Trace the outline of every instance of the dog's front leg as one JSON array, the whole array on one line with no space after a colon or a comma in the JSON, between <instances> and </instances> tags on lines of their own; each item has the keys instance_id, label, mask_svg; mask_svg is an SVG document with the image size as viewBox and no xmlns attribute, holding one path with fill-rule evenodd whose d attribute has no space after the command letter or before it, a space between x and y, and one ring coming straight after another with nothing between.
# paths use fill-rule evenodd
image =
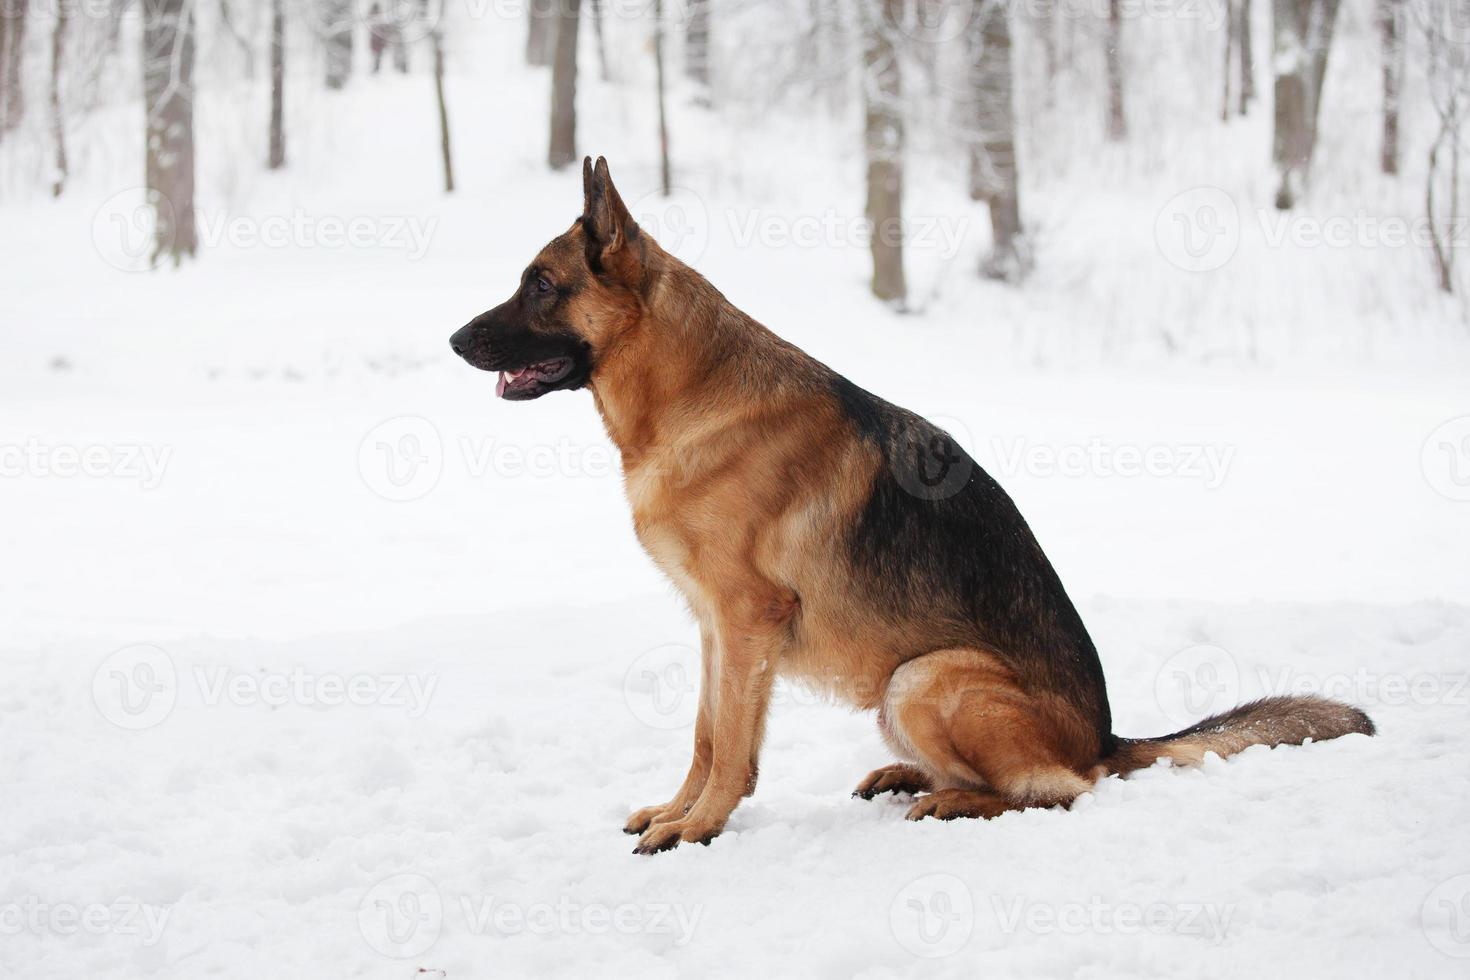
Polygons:
<instances>
[{"instance_id":1,"label":"dog's front leg","mask_svg":"<svg viewBox=\"0 0 1470 980\"><path fill-rule=\"evenodd\" d=\"M666 803L643 808L633 813L624 825L624 832L631 834L641 834L654 823L676 819L685 815L698 799L705 786L711 766L713 750L714 708L717 683L717 639L713 625L706 616L700 616L701 656L701 671L698 708L694 729L694 749L690 767L683 783L673 798Z\"/></svg>"},{"instance_id":2,"label":"dog's front leg","mask_svg":"<svg viewBox=\"0 0 1470 980\"><path fill-rule=\"evenodd\" d=\"M635 853L648 854L678 846L681 841L709 842L722 831L730 814L754 782L758 751L782 645L788 635L787 611L775 616L771 611L795 607L789 600L762 595L741 601L716 617L717 640L716 677L710 768L701 794L686 814L654 822L641 837Z\"/></svg>"}]
</instances>

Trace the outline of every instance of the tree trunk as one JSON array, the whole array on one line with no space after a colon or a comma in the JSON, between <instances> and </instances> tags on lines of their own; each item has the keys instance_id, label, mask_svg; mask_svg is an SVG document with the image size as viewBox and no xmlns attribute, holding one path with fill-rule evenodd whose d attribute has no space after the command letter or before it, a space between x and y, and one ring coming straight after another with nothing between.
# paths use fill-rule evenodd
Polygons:
<instances>
[{"instance_id":1,"label":"tree trunk","mask_svg":"<svg viewBox=\"0 0 1470 980\"><path fill-rule=\"evenodd\" d=\"M655 0L654 7L655 26L654 49L656 68L656 86L657 90L662 194L666 197L671 194L671 173L666 105L665 64L664 48L665 30L663 11L663 0Z\"/></svg>"},{"instance_id":2,"label":"tree trunk","mask_svg":"<svg viewBox=\"0 0 1470 980\"><path fill-rule=\"evenodd\" d=\"M1107 114L1107 138L1113 141L1122 141L1128 135L1124 107L1122 53L1122 0L1109 0L1106 40L1106 64L1108 105Z\"/></svg>"},{"instance_id":3,"label":"tree trunk","mask_svg":"<svg viewBox=\"0 0 1470 980\"><path fill-rule=\"evenodd\" d=\"M904 0L879 0L861 5L864 15L865 152L867 164L867 191L866 214L869 225L873 270L871 289L874 296L901 310L906 302L906 285L904 272L902 214L903 179L902 166L904 136L901 69L893 36L902 22Z\"/></svg>"},{"instance_id":4,"label":"tree trunk","mask_svg":"<svg viewBox=\"0 0 1470 980\"><path fill-rule=\"evenodd\" d=\"M1405 64L1405 43L1404 0L1377 0L1377 13L1382 41L1383 126L1380 163L1383 174L1394 175L1398 174L1400 101Z\"/></svg>"},{"instance_id":5,"label":"tree trunk","mask_svg":"<svg viewBox=\"0 0 1470 980\"><path fill-rule=\"evenodd\" d=\"M552 64L557 7L559 0L531 0L528 6L529 15L526 48L526 59L529 66L544 67Z\"/></svg>"},{"instance_id":6,"label":"tree trunk","mask_svg":"<svg viewBox=\"0 0 1470 980\"><path fill-rule=\"evenodd\" d=\"M608 82L611 78L606 46L605 27L605 6L606 0L589 0L593 21L599 68L599 76L602 82Z\"/></svg>"},{"instance_id":7,"label":"tree trunk","mask_svg":"<svg viewBox=\"0 0 1470 980\"><path fill-rule=\"evenodd\" d=\"M434 29L430 36L433 58L433 72L440 129L440 139L445 188L445 193L453 193L455 186L451 149L449 121L444 84L444 60L442 36L440 30Z\"/></svg>"},{"instance_id":8,"label":"tree trunk","mask_svg":"<svg viewBox=\"0 0 1470 980\"><path fill-rule=\"evenodd\" d=\"M351 72L353 54L353 0L319 0L323 9L326 61L325 85L331 90L344 89Z\"/></svg>"},{"instance_id":9,"label":"tree trunk","mask_svg":"<svg viewBox=\"0 0 1470 980\"><path fill-rule=\"evenodd\" d=\"M193 122L195 36L192 0L143 0L143 65L146 120L146 185L149 201L155 211L154 246L150 259L156 265L166 254L177 266L184 256L193 256L197 250L194 197L195 183L195 156Z\"/></svg>"},{"instance_id":10,"label":"tree trunk","mask_svg":"<svg viewBox=\"0 0 1470 980\"><path fill-rule=\"evenodd\" d=\"M1228 122L1232 114L1232 86L1234 57L1240 42L1239 34L1240 24L1237 8L1237 0L1225 0L1226 24L1223 70L1223 94L1221 112L1221 122Z\"/></svg>"},{"instance_id":11,"label":"tree trunk","mask_svg":"<svg viewBox=\"0 0 1470 980\"><path fill-rule=\"evenodd\" d=\"M1036 9L1036 28L1041 37L1043 49L1044 91L1045 106L1049 109L1055 105L1056 84L1059 68L1059 53L1058 49L1056 7L1060 0L1040 0Z\"/></svg>"},{"instance_id":12,"label":"tree trunk","mask_svg":"<svg viewBox=\"0 0 1470 980\"><path fill-rule=\"evenodd\" d=\"M701 88L701 101L709 105L710 69L710 0L688 0L685 36L685 71L687 76Z\"/></svg>"},{"instance_id":13,"label":"tree trunk","mask_svg":"<svg viewBox=\"0 0 1470 980\"><path fill-rule=\"evenodd\" d=\"M577 77L577 46L580 15L580 0L558 0L552 71L552 95L550 143L548 161L552 169L558 170L566 167L577 161L576 140L576 117L575 104Z\"/></svg>"},{"instance_id":14,"label":"tree trunk","mask_svg":"<svg viewBox=\"0 0 1470 980\"><path fill-rule=\"evenodd\" d=\"M268 169L279 169L285 165L284 108L283 90L285 71L285 47L284 0L271 0L271 40L270 53L271 75L271 103L269 129Z\"/></svg>"},{"instance_id":15,"label":"tree trunk","mask_svg":"<svg viewBox=\"0 0 1470 980\"><path fill-rule=\"evenodd\" d=\"M1252 12L1252 0L1241 0L1239 7L1239 61L1240 75L1239 96L1240 96L1238 113L1243 116L1247 114L1249 104L1256 98L1254 75Z\"/></svg>"},{"instance_id":16,"label":"tree trunk","mask_svg":"<svg viewBox=\"0 0 1470 980\"><path fill-rule=\"evenodd\" d=\"M58 197L62 194L69 170L65 139L65 129L61 93L61 79L65 45L65 37L69 22L69 5L59 3L52 37L50 91L51 124L54 152L54 171L52 185L53 196Z\"/></svg>"},{"instance_id":17,"label":"tree trunk","mask_svg":"<svg viewBox=\"0 0 1470 980\"><path fill-rule=\"evenodd\" d=\"M0 3L0 134L14 130L19 124L24 112L24 100L22 67L26 26L30 2Z\"/></svg>"},{"instance_id":18,"label":"tree trunk","mask_svg":"<svg viewBox=\"0 0 1470 980\"><path fill-rule=\"evenodd\" d=\"M1322 86L1339 0L1273 0L1275 93L1273 158L1281 177L1275 203L1280 210L1292 208L1304 191L1316 139Z\"/></svg>"},{"instance_id":19,"label":"tree trunk","mask_svg":"<svg viewBox=\"0 0 1470 980\"><path fill-rule=\"evenodd\" d=\"M1012 48L1008 10L1010 5L992 0L972 0L973 10L967 29L972 95L974 108L970 153L970 199L988 203L992 229L992 250L982 263L980 271L986 277L1009 282L1020 282L1029 270L1029 257L1021 222L1018 172L1015 143Z\"/></svg>"}]
</instances>

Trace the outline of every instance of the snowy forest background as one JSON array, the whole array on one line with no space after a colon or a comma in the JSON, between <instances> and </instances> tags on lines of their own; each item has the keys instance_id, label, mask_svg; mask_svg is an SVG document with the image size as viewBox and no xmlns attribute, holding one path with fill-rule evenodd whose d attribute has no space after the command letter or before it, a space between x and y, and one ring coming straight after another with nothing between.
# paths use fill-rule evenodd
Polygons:
<instances>
[{"instance_id":1,"label":"snowy forest background","mask_svg":"<svg viewBox=\"0 0 1470 980\"><path fill-rule=\"evenodd\" d=\"M865 288L895 310L954 318L1038 359L1172 356L1249 361L1337 351L1357 357L1462 339L1467 332L1461 161L1470 84L1470 14L1461 0L881 0L842 4L772 0L149 0L7 0L0 43L0 202L24 204L48 193L90 206L93 242L110 265L229 264L228 245L282 223L354 218L370 247L391 236L388 215L430 218L456 194L472 202L539 165L551 173L604 153L653 228L697 260L712 231L758 247L824 247L866 252ZM351 216L338 207L347 183L361 184ZM855 269L823 289L857 289ZM428 237L426 256L449 247Z\"/></svg>"}]
</instances>

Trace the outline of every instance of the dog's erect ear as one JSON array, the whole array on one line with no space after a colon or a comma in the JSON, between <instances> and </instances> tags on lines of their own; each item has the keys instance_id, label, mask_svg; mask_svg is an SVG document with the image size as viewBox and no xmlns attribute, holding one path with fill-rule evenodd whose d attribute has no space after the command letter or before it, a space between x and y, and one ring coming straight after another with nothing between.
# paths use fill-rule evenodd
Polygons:
<instances>
[{"instance_id":1,"label":"dog's erect ear","mask_svg":"<svg viewBox=\"0 0 1470 980\"><path fill-rule=\"evenodd\" d=\"M607 271L630 277L638 263L636 244L639 234L638 226L629 213L612 181L606 160L599 156L594 167L590 157L584 159L584 212L581 219L587 242L588 261L595 271Z\"/></svg>"}]
</instances>

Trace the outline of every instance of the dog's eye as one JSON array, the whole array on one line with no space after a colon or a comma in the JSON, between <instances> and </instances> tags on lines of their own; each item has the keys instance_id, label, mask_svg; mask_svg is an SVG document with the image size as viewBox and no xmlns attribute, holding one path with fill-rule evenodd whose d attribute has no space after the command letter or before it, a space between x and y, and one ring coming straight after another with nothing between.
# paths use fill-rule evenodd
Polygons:
<instances>
[{"instance_id":1,"label":"dog's eye","mask_svg":"<svg viewBox=\"0 0 1470 980\"><path fill-rule=\"evenodd\" d=\"M545 293L550 291L552 287L549 281L544 277L538 277L535 282L534 286L536 291L540 293Z\"/></svg>"}]
</instances>

